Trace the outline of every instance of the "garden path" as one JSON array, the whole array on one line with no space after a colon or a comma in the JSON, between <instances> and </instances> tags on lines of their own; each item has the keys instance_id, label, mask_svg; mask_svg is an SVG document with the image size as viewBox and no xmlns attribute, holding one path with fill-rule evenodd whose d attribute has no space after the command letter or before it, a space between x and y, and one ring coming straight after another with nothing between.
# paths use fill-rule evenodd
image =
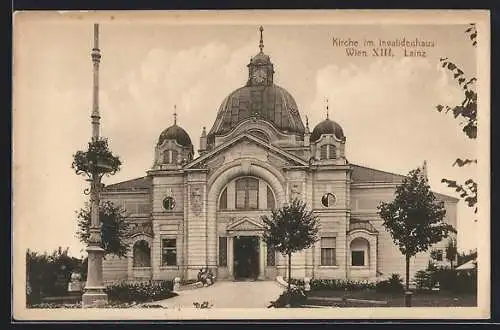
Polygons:
<instances>
[{"instance_id":1,"label":"garden path","mask_svg":"<svg viewBox=\"0 0 500 330\"><path fill-rule=\"evenodd\" d=\"M276 300L283 291L283 288L275 281L219 281L210 286L178 292L177 296L154 303L159 304L168 308L194 308L193 302L201 303L208 301L212 306L212 308L266 308L270 302Z\"/></svg>"}]
</instances>

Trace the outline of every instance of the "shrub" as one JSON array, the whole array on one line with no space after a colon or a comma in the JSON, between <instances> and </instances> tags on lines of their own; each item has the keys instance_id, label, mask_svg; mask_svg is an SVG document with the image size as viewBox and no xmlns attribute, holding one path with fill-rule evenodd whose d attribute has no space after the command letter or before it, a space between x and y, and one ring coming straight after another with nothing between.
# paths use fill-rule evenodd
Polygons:
<instances>
[{"instance_id":1,"label":"shrub","mask_svg":"<svg viewBox=\"0 0 500 330\"><path fill-rule=\"evenodd\" d=\"M357 291L371 289L375 289L375 284L367 281L346 280L332 279L314 279L310 281L311 290L326 290Z\"/></svg>"},{"instance_id":2,"label":"shrub","mask_svg":"<svg viewBox=\"0 0 500 330\"><path fill-rule=\"evenodd\" d=\"M468 272L463 272L454 270L447 267L442 267L440 268L436 268L429 271L432 277L433 283L439 282L441 290L449 291L457 293L473 293L477 291L477 270L473 270Z\"/></svg>"},{"instance_id":3,"label":"shrub","mask_svg":"<svg viewBox=\"0 0 500 330\"><path fill-rule=\"evenodd\" d=\"M417 271L414 277L414 280L416 284L417 290L427 290L433 288L435 285L435 281L432 275L434 275L428 270L420 270L418 271Z\"/></svg>"},{"instance_id":4,"label":"shrub","mask_svg":"<svg viewBox=\"0 0 500 330\"><path fill-rule=\"evenodd\" d=\"M169 298L176 295L176 294L172 292L173 286L173 281L149 281L145 282L122 282L110 285L106 289L109 301L122 302L137 302L135 303L152 301Z\"/></svg>"},{"instance_id":5,"label":"shrub","mask_svg":"<svg viewBox=\"0 0 500 330\"><path fill-rule=\"evenodd\" d=\"M400 293L404 292L403 280L402 279L399 274L392 274L392 275L389 279L381 281L376 284L376 290L377 292L386 293Z\"/></svg>"},{"instance_id":6,"label":"shrub","mask_svg":"<svg viewBox=\"0 0 500 330\"><path fill-rule=\"evenodd\" d=\"M289 303L290 307L299 307L306 303L307 297L303 289L299 287L291 288L290 291L285 290L278 298L278 299L272 302L268 307L281 308L286 307Z\"/></svg>"},{"instance_id":7,"label":"shrub","mask_svg":"<svg viewBox=\"0 0 500 330\"><path fill-rule=\"evenodd\" d=\"M69 248L63 249L60 247L50 254L46 252L40 253L31 250L27 250L26 255L26 272L27 284L26 300L28 306L41 303L42 297L53 296L59 296L67 294L67 284L69 283L71 274L74 270L85 274L85 269L81 259L76 258L69 256Z\"/></svg>"},{"instance_id":8,"label":"shrub","mask_svg":"<svg viewBox=\"0 0 500 330\"><path fill-rule=\"evenodd\" d=\"M455 292L472 293L476 293L477 291L477 269L475 269L469 272L457 272L456 277L456 282L455 280L456 285Z\"/></svg>"}]
</instances>

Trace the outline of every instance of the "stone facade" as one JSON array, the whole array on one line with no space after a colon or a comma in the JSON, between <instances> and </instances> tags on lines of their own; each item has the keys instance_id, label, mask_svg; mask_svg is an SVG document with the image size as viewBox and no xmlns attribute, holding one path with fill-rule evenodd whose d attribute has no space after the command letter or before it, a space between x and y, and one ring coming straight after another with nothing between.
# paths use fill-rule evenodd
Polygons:
<instances>
[{"instance_id":1,"label":"stone facade","mask_svg":"<svg viewBox=\"0 0 500 330\"><path fill-rule=\"evenodd\" d=\"M216 120L208 136L204 127L200 139L200 150L195 158L189 135L176 123L162 132L155 150L154 164L144 177L106 186L101 197L127 209L129 221L135 224L130 240L131 250L126 259L107 256L103 264L105 281L144 279L195 279L200 268L209 267L221 280L252 276L262 279L275 279L277 275L286 276L287 260L262 241L263 224L261 218L293 198L302 198L321 220L320 240L312 247L292 256L292 277L336 279L376 280L397 273L404 276L404 259L383 226L376 212L379 202L391 200L403 176L352 164L348 161L345 154L346 137L339 124L327 118L316 126L311 135L307 122L303 124L294 100L283 88L275 88L272 77L262 78L274 73L269 57L262 52L263 44L260 53L249 63L249 79L246 85L224 100L217 114ZM444 200L447 210L446 221L456 227L456 205L458 200L452 197L436 194L438 198ZM426 267L429 257L427 252L412 259L411 273ZM445 241L435 246L444 249ZM260 67L268 68L257 74Z\"/></svg>"}]
</instances>

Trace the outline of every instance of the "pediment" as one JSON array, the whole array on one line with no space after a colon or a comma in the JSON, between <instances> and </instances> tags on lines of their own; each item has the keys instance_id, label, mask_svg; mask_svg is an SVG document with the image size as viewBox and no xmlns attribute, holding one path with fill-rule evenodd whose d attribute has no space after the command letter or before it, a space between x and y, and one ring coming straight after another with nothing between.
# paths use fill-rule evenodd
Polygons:
<instances>
[{"instance_id":1,"label":"pediment","mask_svg":"<svg viewBox=\"0 0 500 330\"><path fill-rule=\"evenodd\" d=\"M257 138L251 134L245 133L219 146L195 159L184 167L186 169L204 169L217 168L226 162L229 162L238 158L245 158L252 157L259 158L263 161L269 162L276 166L308 166L308 162L290 153Z\"/></svg>"},{"instance_id":2,"label":"pediment","mask_svg":"<svg viewBox=\"0 0 500 330\"><path fill-rule=\"evenodd\" d=\"M249 231L264 230L264 226L260 223L250 218L246 217L242 218L234 221L228 225L227 230L230 231Z\"/></svg>"}]
</instances>

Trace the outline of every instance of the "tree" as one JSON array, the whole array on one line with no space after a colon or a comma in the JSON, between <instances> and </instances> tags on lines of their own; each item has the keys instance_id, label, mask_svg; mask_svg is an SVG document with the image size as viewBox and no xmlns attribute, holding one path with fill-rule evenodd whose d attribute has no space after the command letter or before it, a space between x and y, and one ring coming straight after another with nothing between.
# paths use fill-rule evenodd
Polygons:
<instances>
[{"instance_id":1,"label":"tree","mask_svg":"<svg viewBox=\"0 0 500 330\"><path fill-rule=\"evenodd\" d=\"M454 269L453 268L453 263L457 258L458 253L457 248L457 243L455 238L450 238L447 245L445 249L445 255L446 259L450 262L450 268Z\"/></svg>"},{"instance_id":2,"label":"tree","mask_svg":"<svg viewBox=\"0 0 500 330\"><path fill-rule=\"evenodd\" d=\"M114 254L120 257L125 257L130 248L127 239L129 235L130 225L125 218L125 210L120 207L115 206L111 201L105 201L100 203L99 217L101 224L101 246L105 251L106 254ZM77 236L82 243L87 244L90 236L91 214L90 206L87 202L85 206L77 212L78 229Z\"/></svg>"},{"instance_id":3,"label":"tree","mask_svg":"<svg viewBox=\"0 0 500 330\"><path fill-rule=\"evenodd\" d=\"M39 303L42 296L58 295L66 293L66 282L69 281L72 271L81 271L82 267L82 260L68 255L69 248L64 249L60 247L50 254L46 252L41 253L28 249L26 252L26 269L27 291L27 305ZM63 287L58 279L64 278Z\"/></svg>"},{"instance_id":4,"label":"tree","mask_svg":"<svg viewBox=\"0 0 500 330\"><path fill-rule=\"evenodd\" d=\"M272 210L271 216L261 216L265 226L263 235L263 239L268 246L273 246L275 250L288 257L288 284L287 291L290 292L291 284L291 260L292 254L312 246L318 239L319 224L318 219L311 210L306 210L306 203L296 198L286 205L279 209Z\"/></svg>"},{"instance_id":5,"label":"tree","mask_svg":"<svg viewBox=\"0 0 500 330\"><path fill-rule=\"evenodd\" d=\"M462 130L469 139L476 139L477 135L477 94L475 88L475 84L478 78L472 77L470 78L466 77L464 71L459 68L456 64L452 62L447 58L440 58L441 65L452 73L459 86L463 91L464 97L461 103L453 106L443 105L437 105L436 108L439 112L452 113L454 117L461 119ZM469 207L473 207L476 214L477 212L477 184L474 179L469 178L462 184L454 180L443 178L441 181L460 194ZM472 42L472 46L476 48L477 42L477 33L475 24L470 24L468 28L465 30ZM468 165L477 163L477 159L465 159L457 158L452 166L457 166L462 167Z\"/></svg>"},{"instance_id":6,"label":"tree","mask_svg":"<svg viewBox=\"0 0 500 330\"><path fill-rule=\"evenodd\" d=\"M454 228L443 221L446 212L443 201L438 201L430 189L427 178L425 178L420 168L409 172L400 185L397 186L394 200L390 202L381 202L378 207L378 214L383 220L383 225L391 235L394 242L405 257L406 267L406 291L409 291L409 281L410 259L418 253L426 251L434 244L440 241L448 236L450 232L455 232Z\"/></svg>"}]
</instances>

